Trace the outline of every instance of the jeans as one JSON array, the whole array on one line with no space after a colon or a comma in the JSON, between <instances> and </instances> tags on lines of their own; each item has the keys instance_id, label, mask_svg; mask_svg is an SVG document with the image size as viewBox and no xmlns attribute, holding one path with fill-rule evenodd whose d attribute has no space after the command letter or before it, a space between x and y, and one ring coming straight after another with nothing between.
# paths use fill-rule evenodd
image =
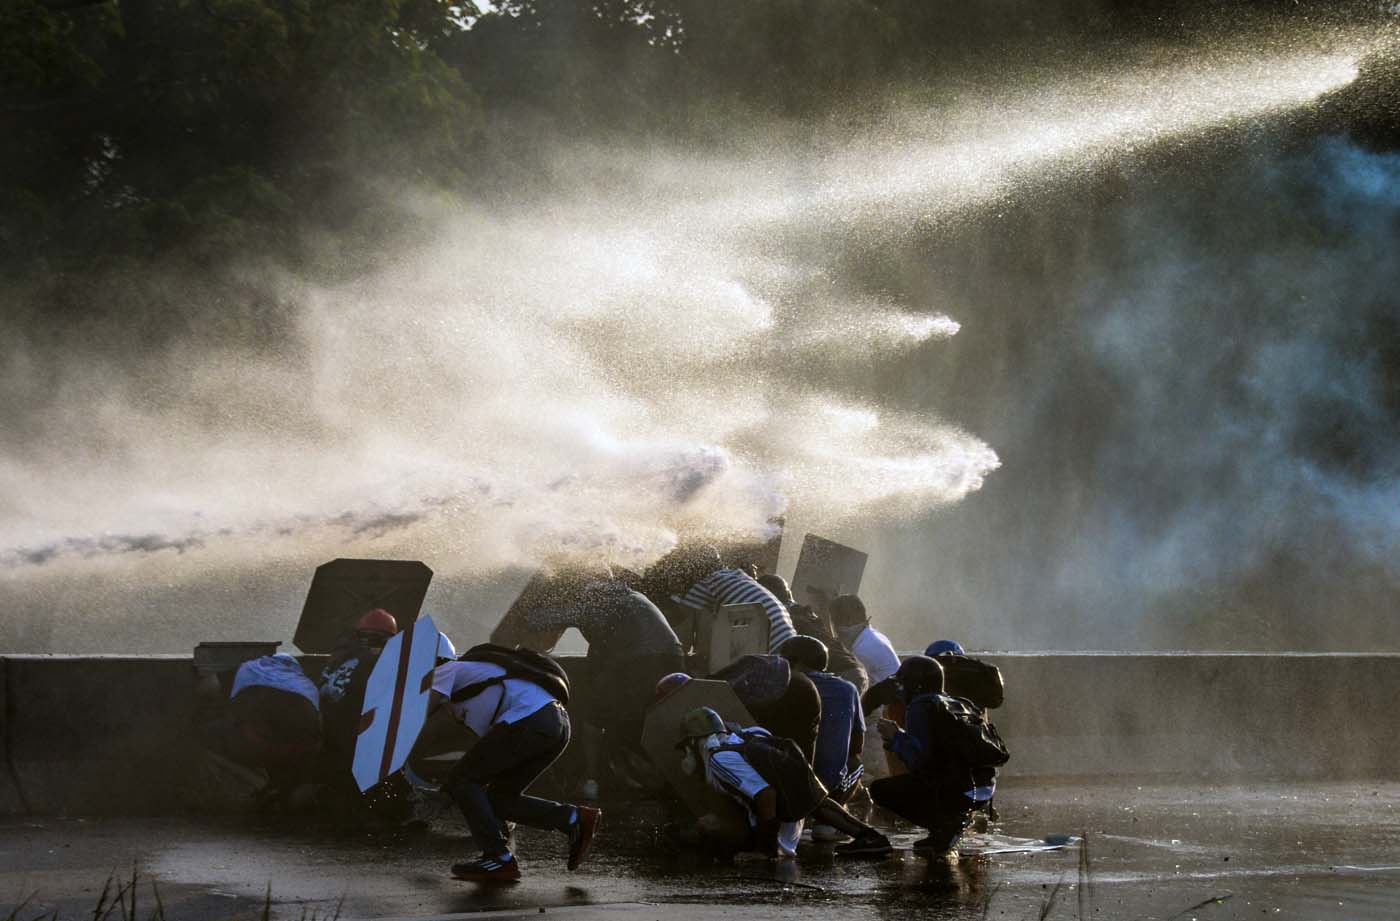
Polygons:
<instances>
[{"instance_id":1,"label":"jeans","mask_svg":"<svg viewBox=\"0 0 1400 921\"><path fill-rule=\"evenodd\" d=\"M914 824L929 829L929 837L941 846L951 847L957 840L970 817L973 801L953 787L924 776L907 773L874 781L869 787L871 798L879 806Z\"/></svg>"},{"instance_id":2,"label":"jeans","mask_svg":"<svg viewBox=\"0 0 1400 921\"><path fill-rule=\"evenodd\" d=\"M527 795L523 792L565 749L569 741L571 728L567 711L558 703L550 703L516 723L495 725L452 770L445 787L461 810L476 842L486 856L498 857L510 852L501 823L511 821L535 828L567 831L573 819L573 806Z\"/></svg>"}]
</instances>

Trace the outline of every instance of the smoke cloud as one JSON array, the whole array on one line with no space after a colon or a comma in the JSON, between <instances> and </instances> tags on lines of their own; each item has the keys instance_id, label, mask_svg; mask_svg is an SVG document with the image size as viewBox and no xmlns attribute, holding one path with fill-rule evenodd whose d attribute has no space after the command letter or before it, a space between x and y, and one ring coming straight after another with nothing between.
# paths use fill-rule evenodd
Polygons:
<instances>
[{"instance_id":1,"label":"smoke cloud","mask_svg":"<svg viewBox=\"0 0 1400 921\"><path fill-rule=\"evenodd\" d=\"M909 372L926 386L957 391L961 369L996 352L1016 370L989 378L961 417L1004 451L995 489L921 527L852 536L876 543L874 585L900 580L920 587L885 604L924 636L956 635L993 648L1010 635L1027 645L1055 648L1400 649L1390 601L1400 587L1400 428L1396 236L1400 226L1400 155L1368 152L1335 137L1295 147L1196 153L1157 178L1152 192L1104 202L1099 187L1089 203L1055 200L1055 219L1041 218L996 241L980 234L971 245L985 244L1048 319L1027 319L1022 339L996 335L950 346L949 369ZM968 309L982 316L1005 315L1004 289ZM1205 178L1192 170L1204 160L1213 166ZM1139 187L1140 175L1131 175L1118 187Z\"/></svg>"},{"instance_id":2,"label":"smoke cloud","mask_svg":"<svg viewBox=\"0 0 1400 921\"><path fill-rule=\"evenodd\" d=\"M1018 614L1047 589L1065 610L1171 597L1185 582L1239 573L1231 548L1256 547L1299 517L1260 499L1292 496L1351 536L1372 533L1371 553L1383 557L1395 530L1369 513L1386 460L1362 474L1321 457L1300 465L1292 439L1311 406L1347 408L1346 426L1380 418L1364 362L1339 381L1329 371L1351 345L1309 332L1329 327L1329 285L1387 260L1351 221L1358 201L1385 228L1395 167L1334 146L1294 172L1329 170L1317 219L1342 228L1328 264L1301 271L1299 255L1262 232L1228 257L1169 221L1183 206L1170 191L1121 214L1119 266L1093 258L1055 275L1075 320L1074 346L1058 356L989 352L987 331L1006 328L1011 309L984 296L998 268L970 264L926 284L931 245L1034 197L1034 185L1073 188L1086 167L1303 106L1353 78L1361 46L1354 41L1323 49L1219 53L985 90L943 108L898 107L883 124L795 140L778 130L716 154L603 145L560 149L545 183L472 205L399 189L420 242L355 272L356 252L344 253L346 282L333 284L248 269L258 299L285 307L285 329L276 339L193 336L147 354L132 339L47 345L15 338L0 368L10 406L0 413L0 603L28 618L109 624L111 636L143 617L163 625L162 648L252 631L285 636L312 566L337 555L424 558L440 575L476 583L545 560L576 555L641 566L684 534L758 535L774 515L878 545L870 596L890 612L901 643L923 642L927 615L909 602L937 578L951 624L988 624L1021 643L1040 639ZM1011 452L1019 458L1055 443L1041 437L1075 399L1056 361L1091 359L1119 405L1107 436L1063 454L1078 490L1093 476L1119 484L1074 513L1015 476L1000 495L969 503ZM1046 541L1070 518L1082 539L1037 552L997 534L987 505L1047 513L1033 528ZM1299 298L1261 334L1235 313L1257 291L1281 287ZM969 558L1042 560L992 587ZM110 634L85 628L53 640L100 647ZM928 549L938 561L898 576L892 566ZM1200 417L1234 392L1250 412ZM950 515L960 515L957 538L927 537ZM236 623L211 614L240 597ZM1018 392L995 364L1017 361ZM893 551L889 528L920 536ZM476 609L462 617L489 624L496 614ZM1198 299L1204 278L1219 295Z\"/></svg>"}]
</instances>

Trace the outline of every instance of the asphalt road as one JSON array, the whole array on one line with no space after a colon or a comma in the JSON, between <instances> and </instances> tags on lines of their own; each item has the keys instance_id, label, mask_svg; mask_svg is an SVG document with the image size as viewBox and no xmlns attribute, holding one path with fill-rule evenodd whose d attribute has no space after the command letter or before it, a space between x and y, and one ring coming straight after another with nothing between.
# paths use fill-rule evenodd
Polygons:
<instances>
[{"instance_id":1,"label":"asphalt road","mask_svg":"<svg viewBox=\"0 0 1400 921\"><path fill-rule=\"evenodd\" d=\"M662 846L653 831L657 814L643 805L605 804L605 829L584 868L567 873L562 836L522 830L517 844L526 878L516 885L489 887L452 881L446 868L464 855L461 822L448 814L420 833L349 833L297 819L33 818L0 822L0 919L33 893L14 919L26 921L56 912L59 918L91 918L107 877L139 875L136 908L116 908L109 917L152 917L157 893L170 921L261 918L269 891L273 918L427 918L473 913L491 917L689 921L693 918L750 919L809 911L822 918L938 919L1041 918L1095 918L1211 921L1228 918L1385 919L1400 917L1400 782L1216 787L1114 783L1007 787L998 798L1003 817L995 836L969 839L969 850L994 850L1056 834L1082 835L1087 844L1031 853L991 853L950 864L930 861L906 849L917 835L905 828L895 838L905 849L880 861L837 859L827 846L805 844L794 862L743 858L730 865L701 865Z\"/></svg>"}]
</instances>

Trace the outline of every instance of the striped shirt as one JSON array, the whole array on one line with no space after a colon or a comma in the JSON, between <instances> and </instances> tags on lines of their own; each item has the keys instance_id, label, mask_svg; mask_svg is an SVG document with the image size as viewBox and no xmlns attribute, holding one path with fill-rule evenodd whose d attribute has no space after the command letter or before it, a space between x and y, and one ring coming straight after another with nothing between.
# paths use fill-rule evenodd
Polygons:
<instances>
[{"instance_id":1,"label":"striped shirt","mask_svg":"<svg viewBox=\"0 0 1400 921\"><path fill-rule=\"evenodd\" d=\"M730 745L739 746L743 744L743 737L734 733L715 733L704 740L706 780L717 790L733 797L749 810L755 797L770 785L737 751L715 751L717 747ZM746 732L767 734L766 730L751 726Z\"/></svg>"},{"instance_id":2,"label":"striped shirt","mask_svg":"<svg viewBox=\"0 0 1400 921\"><path fill-rule=\"evenodd\" d=\"M751 828L759 826L754 804L755 798L771 785L750 765L739 751L714 751L718 746L743 745L743 736L732 733L712 734L703 743L705 754L704 762L706 779L713 788L729 796L744 808ZM778 838L779 849L784 856L796 856L796 848L802 833L803 821L780 823ZM770 735L767 730L755 726L740 730L744 733Z\"/></svg>"},{"instance_id":3,"label":"striped shirt","mask_svg":"<svg viewBox=\"0 0 1400 921\"><path fill-rule=\"evenodd\" d=\"M697 582L683 595L671 596L674 602L698 611L708 610L719 605L758 603L764 607L770 622L769 651L776 650L783 642L795 636L796 632L786 607L771 593L745 572L729 567L722 567Z\"/></svg>"}]
</instances>

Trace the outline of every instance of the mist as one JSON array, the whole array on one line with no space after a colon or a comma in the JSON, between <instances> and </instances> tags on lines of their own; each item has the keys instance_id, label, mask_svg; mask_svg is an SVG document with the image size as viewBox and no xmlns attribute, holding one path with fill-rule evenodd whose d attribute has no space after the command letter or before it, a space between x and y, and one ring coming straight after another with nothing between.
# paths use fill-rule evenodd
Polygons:
<instances>
[{"instance_id":1,"label":"mist","mask_svg":"<svg viewBox=\"0 0 1400 921\"><path fill-rule=\"evenodd\" d=\"M319 239L339 268L331 280L232 256L233 304L194 304L189 327L149 343L141 325L98 322L38 337L23 288L8 296L20 317L0 356L0 600L5 644L29 651L182 651L201 639L288 638L313 567L336 556L421 558L438 573L426 609L468 641L484 636L529 568L571 557L641 567L685 536L761 535L776 514L790 520L786 567L804 529L851 542L873 554L861 594L901 647L950 634L977 648L1342 648L1354 643L1400 649L1383 604L1398 586L1394 355L1398 160L1335 138L1292 140L1289 120L1353 80L1376 38L1363 30L1262 45L1230 40L1165 56L1155 49L1036 77L990 73L937 104L900 89L865 110L839 109L811 125L762 124L710 148L541 135L535 155L545 170L474 197L397 184L387 188L413 229L381 247ZM198 280L158 273L141 281L169 297L208 295Z\"/></svg>"}]
</instances>

